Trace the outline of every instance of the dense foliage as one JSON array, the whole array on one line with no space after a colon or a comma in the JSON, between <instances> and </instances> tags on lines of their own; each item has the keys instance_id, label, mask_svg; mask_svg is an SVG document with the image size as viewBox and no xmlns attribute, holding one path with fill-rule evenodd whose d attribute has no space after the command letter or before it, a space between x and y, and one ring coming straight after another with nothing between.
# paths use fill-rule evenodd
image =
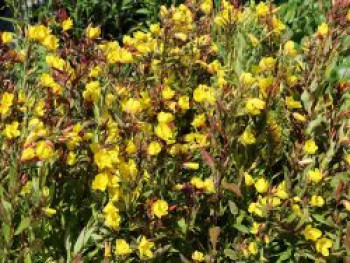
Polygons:
<instances>
[{"instance_id":1,"label":"dense foliage","mask_svg":"<svg viewBox=\"0 0 350 263\"><path fill-rule=\"evenodd\" d=\"M14 21L21 24L30 22L34 23L50 19L53 15L67 12L75 22L75 26L72 30L71 35L81 35L85 27L89 23L93 23L100 26L101 30L101 36L108 38L114 37L120 39L127 33L138 30L144 29L152 23L158 21L158 12L161 5L181 4L182 0L120 0L116 1L104 0L5 0L8 7L12 12Z\"/></svg>"},{"instance_id":2,"label":"dense foliage","mask_svg":"<svg viewBox=\"0 0 350 263\"><path fill-rule=\"evenodd\" d=\"M101 28L89 23L80 39L74 32L77 21L64 12L42 23L23 27L17 34L2 32L0 36L0 131L0 146L0 261L5 262L206 262L330 262L350 257L350 228L349 73L344 62L348 57L350 12L347 6L339 4L332 5L311 34L304 32L300 42L294 42L293 24L289 26L281 19L277 5L262 3L243 6L223 0L216 8L211 0L188 0L185 4L160 8L160 22L151 24L148 29L124 35L121 42L107 40L101 37Z\"/></svg>"}]
</instances>

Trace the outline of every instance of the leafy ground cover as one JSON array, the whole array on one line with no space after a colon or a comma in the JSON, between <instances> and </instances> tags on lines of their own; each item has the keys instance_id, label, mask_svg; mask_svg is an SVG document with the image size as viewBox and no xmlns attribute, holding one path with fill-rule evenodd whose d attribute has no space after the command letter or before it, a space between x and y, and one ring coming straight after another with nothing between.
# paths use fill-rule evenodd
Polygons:
<instances>
[{"instance_id":1,"label":"leafy ground cover","mask_svg":"<svg viewBox=\"0 0 350 263\"><path fill-rule=\"evenodd\" d=\"M160 22L152 24L145 30L123 35L119 42L101 37L101 28L95 24L87 24L80 37L74 28L78 22L66 12L57 12L56 16L41 23L19 27L17 33L4 32L0 33L0 118L0 168L0 258L2 262L313 262L339 262L350 255L349 88L348 56L350 11L346 3L334 3L320 10L326 11L316 25L301 33L299 24L291 18L286 22L283 6L260 2L247 4L204 1L187 1L177 6L159 7Z\"/></svg>"}]
</instances>

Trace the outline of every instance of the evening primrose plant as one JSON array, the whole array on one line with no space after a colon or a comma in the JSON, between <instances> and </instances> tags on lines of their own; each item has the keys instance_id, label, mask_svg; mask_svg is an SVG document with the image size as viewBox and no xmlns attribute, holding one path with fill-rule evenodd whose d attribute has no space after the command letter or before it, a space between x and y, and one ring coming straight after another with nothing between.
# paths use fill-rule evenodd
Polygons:
<instances>
[{"instance_id":1,"label":"evening primrose plant","mask_svg":"<svg viewBox=\"0 0 350 263\"><path fill-rule=\"evenodd\" d=\"M0 61L2 86L0 97L1 161L0 184L0 259L4 262L148 262L331 262L350 256L350 201L348 136L349 84L345 81L329 81L328 76L346 50L345 38L349 31L348 13L335 8L315 32L296 44L290 39L291 33L280 17L278 7L269 2L242 6L223 0L218 7L210 1L188 1L178 6L159 8L160 22L143 31L124 36L121 42L102 39L99 25L89 24L80 39L72 36L75 21L65 13L43 23L25 27L17 34L1 33Z\"/></svg>"}]
</instances>

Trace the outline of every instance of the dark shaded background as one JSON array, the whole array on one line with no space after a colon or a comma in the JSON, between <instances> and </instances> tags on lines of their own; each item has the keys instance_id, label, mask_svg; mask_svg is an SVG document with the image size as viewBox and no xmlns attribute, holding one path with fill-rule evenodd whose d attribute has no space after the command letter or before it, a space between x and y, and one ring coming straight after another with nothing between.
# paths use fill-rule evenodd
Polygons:
<instances>
[{"instance_id":1,"label":"dark shaded background","mask_svg":"<svg viewBox=\"0 0 350 263\"><path fill-rule=\"evenodd\" d=\"M10 8L9 8L5 6L5 2L4 0L0 0L0 18L3 17L11 18L12 16ZM0 19L0 31L13 31L13 26L11 22Z\"/></svg>"}]
</instances>

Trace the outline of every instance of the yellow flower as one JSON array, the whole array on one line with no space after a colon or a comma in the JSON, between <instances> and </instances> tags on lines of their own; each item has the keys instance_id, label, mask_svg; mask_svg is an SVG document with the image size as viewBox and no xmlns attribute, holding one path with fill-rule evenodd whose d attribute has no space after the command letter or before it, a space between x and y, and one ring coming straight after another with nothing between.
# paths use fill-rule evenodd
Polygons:
<instances>
[{"instance_id":1,"label":"yellow flower","mask_svg":"<svg viewBox=\"0 0 350 263\"><path fill-rule=\"evenodd\" d=\"M203 184L203 188L206 193L210 194L215 193L215 187L213 179L209 178L208 178L204 180Z\"/></svg>"},{"instance_id":2,"label":"yellow flower","mask_svg":"<svg viewBox=\"0 0 350 263\"><path fill-rule=\"evenodd\" d=\"M163 123L167 124L173 121L175 118L173 114L168 112L163 112L163 111L159 113L158 112L157 119L159 123Z\"/></svg>"},{"instance_id":3,"label":"yellow flower","mask_svg":"<svg viewBox=\"0 0 350 263\"><path fill-rule=\"evenodd\" d=\"M187 96L181 96L178 101L178 104L180 108L184 111L188 110L190 108L189 103L189 97Z\"/></svg>"},{"instance_id":4,"label":"yellow flower","mask_svg":"<svg viewBox=\"0 0 350 263\"><path fill-rule=\"evenodd\" d=\"M328 27L327 23L323 22L322 24L318 26L318 28L317 33L322 36L324 36L328 34L329 30L329 25Z\"/></svg>"},{"instance_id":5,"label":"yellow flower","mask_svg":"<svg viewBox=\"0 0 350 263\"><path fill-rule=\"evenodd\" d=\"M45 198L49 197L50 193L50 189L46 186L44 186L42 190L42 193Z\"/></svg>"},{"instance_id":6,"label":"yellow flower","mask_svg":"<svg viewBox=\"0 0 350 263\"><path fill-rule=\"evenodd\" d=\"M154 246L154 242L149 242L145 236L142 236L141 241L138 247L141 259L142 258L152 258L153 256L153 252L151 250Z\"/></svg>"},{"instance_id":7,"label":"yellow flower","mask_svg":"<svg viewBox=\"0 0 350 263\"><path fill-rule=\"evenodd\" d=\"M293 75L289 75L288 77L287 75L287 84L291 87L295 86L298 82L299 79L298 76Z\"/></svg>"},{"instance_id":8,"label":"yellow flower","mask_svg":"<svg viewBox=\"0 0 350 263\"><path fill-rule=\"evenodd\" d=\"M215 93L213 88L206 85L200 85L194 90L193 95L193 100L199 103L207 101L210 104L214 104L215 102Z\"/></svg>"},{"instance_id":9,"label":"yellow flower","mask_svg":"<svg viewBox=\"0 0 350 263\"><path fill-rule=\"evenodd\" d=\"M248 212L252 214L255 214L262 217L263 215L263 213L261 205L255 202L251 203L250 203L248 208Z\"/></svg>"},{"instance_id":10,"label":"yellow flower","mask_svg":"<svg viewBox=\"0 0 350 263\"><path fill-rule=\"evenodd\" d=\"M292 57L296 56L297 53L295 49L295 43L292 41L287 41L284 46L284 50L285 54L290 56Z\"/></svg>"},{"instance_id":11,"label":"yellow flower","mask_svg":"<svg viewBox=\"0 0 350 263\"><path fill-rule=\"evenodd\" d=\"M318 196L314 195L311 198L310 203L312 206L317 207L321 207L323 206L325 202L322 196Z\"/></svg>"},{"instance_id":12,"label":"yellow flower","mask_svg":"<svg viewBox=\"0 0 350 263\"><path fill-rule=\"evenodd\" d=\"M273 197L268 197L266 200L266 204L267 204L273 207L278 207L281 203L281 199L279 197L275 197L275 196Z\"/></svg>"},{"instance_id":13,"label":"yellow flower","mask_svg":"<svg viewBox=\"0 0 350 263\"><path fill-rule=\"evenodd\" d=\"M167 123L160 123L156 126L155 130L155 134L161 139L168 142L171 142L172 136L173 138L173 133L171 128L170 127Z\"/></svg>"},{"instance_id":14,"label":"yellow flower","mask_svg":"<svg viewBox=\"0 0 350 263\"><path fill-rule=\"evenodd\" d=\"M248 249L251 254L256 255L258 252L258 248L256 242L250 242L248 246Z\"/></svg>"},{"instance_id":15,"label":"yellow flower","mask_svg":"<svg viewBox=\"0 0 350 263\"><path fill-rule=\"evenodd\" d=\"M304 145L304 152L311 155L316 153L317 149L318 151L318 147L315 142L316 141L311 140L307 140Z\"/></svg>"},{"instance_id":16,"label":"yellow flower","mask_svg":"<svg viewBox=\"0 0 350 263\"><path fill-rule=\"evenodd\" d=\"M260 44L260 41L257 39L259 38L257 38L253 35L252 34L248 34L248 36L253 46L256 46Z\"/></svg>"},{"instance_id":17,"label":"yellow flower","mask_svg":"<svg viewBox=\"0 0 350 263\"><path fill-rule=\"evenodd\" d=\"M293 201L299 203L297 202L301 202L301 198L298 196L294 196L293 199Z\"/></svg>"},{"instance_id":18,"label":"yellow flower","mask_svg":"<svg viewBox=\"0 0 350 263\"><path fill-rule=\"evenodd\" d=\"M287 108L292 109L298 109L302 108L301 102L297 101L296 102L292 96L288 96L285 101Z\"/></svg>"},{"instance_id":19,"label":"yellow flower","mask_svg":"<svg viewBox=\"0 0 350 263\"><path fill-rule=\"evenodd\" d=\"M297 215L300 216L302 215L301 209L299 205L297 204L293 204L291 207L293 212Z\"/></svg>"},{"instance_id":20,"label":"yellow flower","mask_svg":"<svg viewBox=\"0 0 350 263\"><path fill-rule=\"evenodd\" d=\"M346 16L347 21L350 21L350 9L348 9Z\"/></svg>"},{"instance_id":21,"label":"yellow flower","mask_svg":"<svg viewBox=\"0 0 350 263\"><path fill-rule=\"evenodd\" d=\"M244 177L245 183L247 186L252 186L255 182L253 178L250 174L246 173L244 173Z\"/></svg>"},{"instance_id":22,"label":"yellow flower","mask_svg":"<svg viewBox=\"0 0 350 263\"><path fill-rule=\"evenodd\" d=\"M265 235L264 238L264 242L267 244L271 243L270 242L270 237L267 235Z\"/></svg>"},{"instance_id":23,"label":"yellow flower","mask_svg":"<svg viewBox=\"0 0 350 263\"><path fill-rule=\"evenodd\" d=\"M35 26L29 26L28 31L28 38L32 40L40 41L40 42L44 41L44 40L50 33L50 29L46 27L43 25L37 25Z\"/></svg>"},{"instance_id":24,"label":"yellow flower","mask_svg":"<svg viewBox=\"0 0 350 263\"><path fill-rule=\"evenodd\" d=\"M307 240L317 241L315 240L319 239L322 235L322 232L318 229L317 228L313 228L311 225L307 225L303 232L304 235Z\"/></svg>"},{"instance_id":25,"label":"yellow flower","mask_svg":"<svg viewBox=\"0 0 350 263\"><path fill-rule=\"evenodd\" d=\"M241 141L243 145L249 145L254 144L256 143L256 139L253 133L248 129L246 129L240 137Z\"/></svg>"},{"instance_id":26,"label":"yellow flower","mask_svg":"<svg viewBox=\"0 0 350 263\"><path fill-rule=\"evenodd\" d=\"M269 9L268 5L263 2L260 2L256 7L256 14L259 16L263 17L267 16L268 12L269 14Z\"/></svg>"},{"instance_id":27,"label":"yellow flower","mask_svg":"<svg viewBox=\"0 0 350 263\"><path fill-rule=\"evenodd\" d=\"M113 203L110 201L104 208L103 210L105 219L105 225L113 229L118 229L118 228L120 224L121 218L119 214L119 210L115 207Z\"/></svg>"},{"instance_id":28,"label":"yellow flower","mask_svg":"<svg viewBox=\"0 0 350 263\"><path fill-rule=\"evenodd\" d=\"M111 213L105 214L105 224L106 226L115 230L118 229L120 224L121 218L119 214L119 213L115 212L117 213Z\"/></svg>"},{"instance_id":29,"label":"yellow flower","mask_svg":"<svg viewBox=\"0 0 350 263\"><path fill-rule=\"evenodd\" d=\"M152 210L153 214L160 218L168 214L168 203L164 200L160 200L155 201L152 206Z\"/></svg>"},{"instance_id":30,"label":"yellow flower","mask_svg":"<svg viewBox=\"0 0 350 263\"><path fill-rule=\"evenodd\" d=\"M44 160L49 159L53 157L54 157L55 153L53 147L51 143L44 141L39 141L36 146L36 155L39 159Z\"/></svg>"},{"instance_id":31,"label":"yellow flower","mask_svg":"<svg viewBox=\"0 0 350 263\"><path fill-rule=\"evenodd\" d=\"M272 19L273 32L278 35L283 31L285 30L286 26L282 21L277 18L275 17L277 16L273 16Z\"/></svg>"},{"instance_id":32,"label":"yellow flower","mask_svg":"<svg viewBox=\"0 0 350 263\"><path fill-rule=\"evenodd\" d=\"M269 188L269 182L264 178L259 178L255 183L255 185L254 185L256 189L259 193L266 193Z\"/></svg>"},{"instance_id":33,"label":"yellow flower","mask_svg":"<svg viewBox=\"0 0 350 263\"><path fill-rule=\"evenodd\" d=\"M217 60L215 60L209 64L208 63L207 69L209 73L214 74L216 73L218 77L219 76L223 76L221 77L225 76L225 72L222 68L222 66L219 60L215 59Z\"/></svg>"},{"instance_id":34,"label":"yellow flower","mask_svg":"<svg viewBox=\"0 0 350 263\"><path fill-rule=\"evenodd\" d=\"M141 110L141 104L139 100L132 98L131 98L122 104L122 110L130 114L135 114L140 112Z\"/></svg>"},{"instance_id":35,"label":"yellow flower","mask_svg":"<svg viewBox=\"0 0 350 263\"><path fill-rule=\"evenodd\" d=\"M40 79L40 84L45 87L51 87L55 82L53 78L50 74L46 73L42 73L44 74L41 74Z\"/></svg>"},{"instance_id":36,"label":"yellow flower","mask_svg":"<svg viewBox=\"0 0 350 263\"><path fill-rule=\"evenodd\" d=\"M9 32L2 32L1 35L1 41L5 44L11 43L13 40L13 33Z\"/></svg>"},{"instance_id":37,"label":"yellow flower","mask_svg":"<svg viewBox=\"0 0 350 263\"><path fill-rule=\"evenodd\" d=\"M102 71L102 68L101 67L97 65L98 66L93 67L90 71L89 73L89 77L98 77Z\"/></svg>"},{"instance_id":38,"label":"yellow flower","mask_svg":"<svg viewBox=\"0 0 350 263\"><path fill-rule=\"evenodd\" d=\"M127 255L131 253L132 253L132 249L131 249L129 244L123 239L117 239L116 241L116 245L115 254L118 256L122 256Z\"/></svg>"},{"instance_id":39,"label":"yellow flower","mask_svg":"<svg viewBox=\"0 0 350 263\"><path fill-rule=\"evenodd\" d=\"M45 106L45 102L43 100L39 100L36 104L36 108L35 106L34 111L35 116L40 116L40 117L44 116L44 115L46 111Z\"/></svg>"},{"instance_id":40,"label":"yellow flower","mask_svg":"<svg viewBox=\"0 0 350 263\"><path fill-rule=\"evenodd\" d=\"M151 155L158 155L161 151L162 148L159 142L155 141L153 141L149 144L148 149L148 154Z\"/></svg>"},{"instance_id":41,"label":"yellow flower","mask_svg":"<svg viewBox=\"0 0 350 263\"><path fill-rule=\"evenodd\" d=\"M97 165L100 170L102 170L106 168L110 169L114 167L113 166L114 164L119 162L118 153L118 151L116 150L112 150L103 149L96 151L94 154L94 161Z\"/></svg>"},{"instance_id":42,"label":"yellow flower","mask_svg":"<svg viewBox=\"0 0 350 263\"><path fill-rule=\"evenodd\" d=\"M99 37L101 33L101 31L100 27L93 27L90 25L86 28L85 33L86 37L88 37L90 39L95 39Z\"/></svg>"},{"instance_id":43,"label":"yellow flower","mask_svg":"<svg viewBox=\"0 0 350 263\"><path fill-rule=\"evenodd\" d=\"M92 189L95 190L105 191L107 187L109 181L108 174L106 173L100 173L96 175L92 183Z\"/></svg>"},{"instance_id":44,"label":"yellow flower","mask_svg":"<svg viewBox=\"0 0 350 263\"><path fill-rule=\"evenodd\" d=\"M69 30L73 27L73 22L71 18L70 17L68 18L61 23L61 25L63 32L65 32Z\"/></svg>"},{"instance_id":45,"label":"yellow flower","mask_svg":"<svg viewBox=\"0 0 350 263\"><path fill-rule=\"evenodd\" d=\"M221 27L227 23L226 19L222 16L221 15L217 15L214 19L215 26L216 25L219 27Z\"/></svg>"},{"instance_id":46,"label":"yellow flower","mask_svg":"<svg viewBox=\"0 0 350 263\"><path fill-rule=\"evenodd\" d=\"M196 128L200 127L204 125L206 120L205 114L201 114L196 116L195 117L193 121L192 121L191 125Z\"/></svg>"},{"instance_id":47,"label":"yellow flower","mask_svg":"<svg viewBox=\"0 0 350 263\"><path fill-rule=\"evenodd\" d=\"M136 146L132 140L128 140L126 145L126 149L125 149L128 154L133 154L137 151L137 147Z\"/></svg>"},{"instance_id":48,"label":"yellow flower","mask_svg":"<svg viewBox=\"0 0 350 263\"><path fill-rule=\"evenodd\" d=\"M251 73L246 72L242 72L242 74L240 76L240 80L243 85L248 85L246 86L252 85L255 81L255 79Z\"/></svg>"},{"instance_id":49,"label":"yellow flower","mask_svg":"<svg viewBox=\"0 0 350 263\"><path fill-rule=\"evenodd\" d=\"M196 251L193 252L191 257L192 259L193 260L197 262L203 262L205 258L203 253L196 250Z\"/></svg>"},{"instance_id":50,"label":"yellow flower","mask_svg":"<svg viewBox=\"0 0 350 263\"><path fill-rule=\"evenodd\" d=\"M73 151L70 151L67 157L67 161L66 161L69 166L74 166L72 165L76 164L77 160L76 155Z\"/></svg>"},{"instance_id":51,"label":"yellow flower","mask_svg":"<svg viewBox=\"0 0 350 263\"><path fill-rule=\"evenodd\" d=\"M167 100L172 99L174 97L175 93L174 89L173 91L169 86L166 86L162 91L162 98L166 99Z\"/></svg>"},{"instance_id":52,"label":"yellow flower","mask_svg":"<svg viewBox=\"0 0 350 263\"><path fill-rule=\"evenodd\" d=\"M266 103L262 100L258 98L252 98L247 101L245 106L246 110L249 114L255 115L259 115L261 112L261 110L265 109L266 105Z\"/></svg>"},{"instance_id":53,"label":"yellow flower","mask_svg":"<svg viewBox=\"0 0 350 263\"><path fill-rule=\"evenodd\" d=\"M43 41L42 40L42 45L46 47L47 49L52 50L56 50L59 46L59 40L56 36L52 35L47 35Z\"/></svg>"},{"instance_id":54,"label":"yellow flower","mask_svg":"<svg viewBox=\"0 0 350 263\"><path fill-rule=\"evenodd\" d=\"M30 147L31 148L26 148L22 151L21 160L21 161L25 161L33 159L35 156L35 149L34 149Z\"/></svg>"},{"instance_id":55,"label":"yellow flower","mask_svg":"<svg viewBox=\"0 0 350 263\"><path fill-rule=\"evenodd\" d=\"M272 57L265 57L260 60L259 65L260 69L264 71L267 70L271 70L275 67L276 61L277 60Z\"/></svg>"},{"instance_id":56,"label":"yellow flower","mask_svg":"<svg viewBox=\"0 0 350 263\"><path fill-rule=\"evenodd\" d=\"M98 81L93 81L89 83L85 86L85 91L83 92L83 96L86 101L91 102L95 102L99 99L100 93L100 85Z\"/></svg>"},{"instance_id":57,"label":"yellow flower","mask_svg":"<svg viewBox=\"0 0 350 263\"><path fill-rule=\"evenodd\" d=\"M321 253L323 256L328 257L329 255L329 250L333 245L333 241L327 238L323 237L316 241L316 248L317 252Z\"/></svg>"},{"instance_id":58,"label":"yellow flower","mask_svg":"<svg viewBox=\"0 0 350 263\"><path fill-rule=\"evenodd\" d=\"M348 163L346 164L350 165L350 154L347 154L344 156L344 160Z\"/></svg>"},{"instance_id":59,"label":"yellow flower","mask_svg":"<svg viewBox=\"0 0 350 263\"><path fill-rule=\"evenodd\" d=\"M0 115L5 116L10 113L10 108L13 104L14 95L11 93L5 92L2 97L0 104Z\"/></svg>"},{"instance_id":60,"label":"yellow flower","mask_svg":"<svg viewBox=\"0 0 350 263\"><path fill-rule=\"evenodd\" d=\"M203 189L204 185L204 183L201 178L197 177L193 177L190 182L191 185L197 189Z\"/></svg>"},{"instance_id":61,"label":"yellow flower","mask_svg":"<svg viewBox=\"0 0 350 263\"><path fill-rule=\"evenodd\" d=\"M53 68L59 69L60 70L64 70L64 67L68 65L63 59L57 56L53 55L47 55L45 58L45 60L48 65L49 66Z\"/></svg>"},{"instance_id":62,"label":"yellow flower","mask_svg":"<svg viewBox=\"0 0 350 263\"><path fill-rule=\"evenodd\" d=\"M256 223L258 222L253 222L253 224L250 229L250 233L254 234L255 235L259 232L260 226L262 224Z\"/></svg>"},{"instance_id":63,"label":"yellow flower","mask_svg":"<svg viewBox=\"0 0 350 263\"><path fill-rule=\"evenodd\" d=\"M315 170L310 170L308 173L308 179L313 182L315 183L319 183L322 179L322 174L320 170L316 168Z\"/></svg>"},{"instance_id":64,"label":"yellow flower","mask_svg":"<svg viewBox=\"0 0 350 263\"><path fill-rule=\"evenodd\" d=\"M183 165L185 168L193 170L198 170L199 168L199 164L195 162L185 162Z\"/></svg>"},{"instance_id":65,"label":"yellow flower","mask_svg":"<svg viewBox=\"0 0 350 263\"><path fill-rule=\"evenodd\" d=\"M55 209L48 207L44 208L43 209L44 213L48 216L50 217L51 216L55 215L57 212Z\"/></svg>"},{"instance_id":66,"label":"yellow flower","mask_svg":"<svg viewBox=\"0 0 350 263\"><path fill-rule=\"evenodd\" d=\"M213 4L211 0L205 0L201 3L200 8L202 10L204 14L209 15L211 12L213 8Z\"/></svg>"},{"instance_id":67,"label":"yellow flower","mask_svg":"<svg viewBox=\"0 0 350 263\"><path fill-rule=\"evenodd\" d=\"M11 139L18 137L21 133L18 129L19 123L16 121L15 121L10 124L6 124L4 131L3 129L3 134L6 138Z\"/></svg>"},{"instance_id":68,"label":"yellow flower","mask_svg":"<svg viewBox=\"0 0 350 263\"><path fill-rule=\"evenodd\" d=\"M295 112L293 114L294 119L295 119L300 122L302 122L302 123L306 121L306 117L303 115L299 113Z\"/></svg>"},{"instance_id":69,"label":"yellow flower","mask_svg":"<svg viewBox=\"0 0 350 263\"><path fill-rule=\"evenodd\" d=\"M273 85L274 79L271 75L270 77L259 77L258 80L258 86L261 94L265 97L267 97L267 93L268 93L270 87Z\"/></svg>"},{"instance_id":70,"label":"yellow flower","mask_svg":"<svg viewBox=\"0 0 350 263\"><path fill-rule=\"evenodd\" d=\"M278 186L275 193L276 196L283 200L287 199L289 195L288 195L286 182L284 181L282 181Z\"/></svg>"},{"instance_id":71,"label":"yellow flower","mask_svg":"<svg viewBox=\"0 0 350 263\"><path fill-rule=\"evenodd\" d=\"M160 25L159 23L155 24L151 24L150 27L150 32L155 35L158 35L159 34L161 30Z\"/></svg>"},{"instance_id":72,"label":"yellow flower","mask_svg":"<svg viewBox=\"0 0 350 263\"><path fill-rule=\"evenodd\" d=\"M132 53L127 50L123 48L119 49L119 57L118 62L125 64L129 63L133 63L134 59L132 55Z\"/></svg>"}]
</instances>

